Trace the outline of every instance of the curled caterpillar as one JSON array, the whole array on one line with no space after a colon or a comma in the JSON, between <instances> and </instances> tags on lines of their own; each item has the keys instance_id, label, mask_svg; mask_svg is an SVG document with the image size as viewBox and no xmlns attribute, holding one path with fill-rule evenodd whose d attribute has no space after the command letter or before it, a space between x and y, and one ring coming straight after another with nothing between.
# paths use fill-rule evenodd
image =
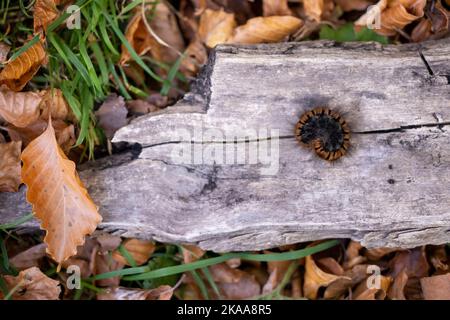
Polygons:
<instances>
[{"instance_id":1,"label":"curled caterpillar","mask_svg":"<svg viewBox=\"0 0 450 320\"><path fill-rule=\"evenodd\" d=\"M300 118L295 127L295 138L303 145L313 149L319 157L329 161L333 161L338 159L347 153L350 145L350 130L347 123L340 114L327 108L319 107L304 113Z\"/></svg>"}]
</instances>

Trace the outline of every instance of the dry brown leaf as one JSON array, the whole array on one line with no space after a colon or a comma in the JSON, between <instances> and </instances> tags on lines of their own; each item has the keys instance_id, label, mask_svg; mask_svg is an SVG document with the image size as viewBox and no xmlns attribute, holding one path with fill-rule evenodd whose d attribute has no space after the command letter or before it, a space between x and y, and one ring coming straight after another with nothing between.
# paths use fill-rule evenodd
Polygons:
<instances>
[{"instance_id":1,"label":"dry brown leaf","mask_svg":"<svg viewBox=\"0 0 450 320\"><path fill-rule=\"evenodd\" d=\"M196 39L190 43L185 52L186 58L184 58L180 67L180 71L187 77L195 77L199 71L202 66L207 63L207 52L205 47L200 40Z\"/></svg>"},{"instance_id":2,"label":"dry brown leaf","mask_svg":"<svg viewBox=\"0 0 450 320\"><path fill-rule=\"evenodd\" d=\"M183 245L182 248L183 258L184 264L194 262L201 258L205 253L205 251L198 247L193 245Z\"/></svg>"},{"instance_id":3,"label":"dry brown leaf","mask_svg":"<svg viewBox=\"0 0 450 320\"><path fill-rule=\"evenodd\" d=\"M28 269L21 271L17 277L9 276L4 277L7 286L9 290L14 290L12 297L13 300L55 300L59 299L60 289L58 281L51 279L44 274L36 267L33 267Z\"/></svg>"},{"instance_id":4,"label":"dry brown leaf","mask_svg":"<svg viewBox=\"0 0 450 320\"><path fill-rule=\"evenodd\" d=\"M429 277L425 277L420 279L420 281L423 292L424 299L429 300L450 300L450 273L447 274Z\"/></svg>"},{"instance_id":5,"label":"dry brown leaf","mask_svg":"<svg viewBox=\"0 0 450 320\"><path fill-rule=\"evenodd\" d=\"M321 268L323 270L329 273L340 276L344 274L344 270L342 267L334 258L330 257L326 257L316 260L316 262L317 266Z\"/></svg>"},{"instance_id":6,"label":"dry brown leaf","mask_svg":"<svg viewBox=\"0 0 450 320\"><path fill-rule=\"evenodd\" d=\"M303 0L303 6L307 17L318 22L321 21L321 17L324 10L324 1L326 0Z\"/></svg>"},{"instance_id":7,"label":"dry brown leaf","mask_svg":"<svg viewBox=\"0 0 450 320\"><path fill-rule=\"evenodd\" d=\"M380 275L380 289L374 288L368 288L366 282L364 281L359 284L355 290L353 294L353 300L384 300L387 292L392 282L392 278L387 276Z\"/></svg>"},{"instance_id":8,"label":"dry brown leaf","mask_svg":"<svg viewBox=\"0 0 450 320\"><path fill-rule=\"evenodd\" d=\"M324 293L324 299L338 299L343 295L349 292L350 289L362 281L367 278L368 274L367 275L368 265L356 265L350 270L345 271L344 274L345 277L343 277L331 283L326 289Z\"/></svg>"},{"instance_id":9,"label":"dry brown leaf","mask_svg":"<svg viewBox=\"0 0 450 320\"><path fill-rule=\"evenodd\" d=\"M146 54L151 48L157 45L155 40L149 35L146 29L140 13L137 13L129 22L125 32L125 36L127 40L139 56ZM122 45L122 51L120 60L120 64L126 64L131 58L130 54L126 47Z\"/></svg>"},{"instance_id":10,"label":"dry brown leaf","mask_svg":"<svg viewBox=\"0 0 450 320\"><path fill-rule=\"evenodd\" d=\"M37 120L39 117L39 106L42 100L42 94L31 92L13 92L3 85L0 89L0 116L10 123L17 127L26 127Z\"/></svg>"},{"instance_id":11,"label":"dry brown leaf","mask_svg":"<svg viewBox=\"0 0 450 320\"><path fill-rule=\"evenodd\" d=\"M289 9L288 4L288 0L263 0L263 16L287 16L292 15L292 11Z\"/></svg>"},{"instance_id":12,"label":"dry brown leaf","mask_svg":"<svg viewBox=\"0 0 450 320\"><path fill-rule=\"evenodd\" d=\"M21 150L21 142L12 142L0 144L0 192L17 192L20 184L21 184L21 178L20 174L21 170L20 156Z\"/></svg>"},{"instance_id":13,"label":"dry brown leaf","mask_svg":"<svg viewBox=\"0 0 450 320\"><path fill-rule=\"evenodd\" d=\"M66 260L62 263L62 267L66 269L71 265L78 266L80 270L80 274L82 278L86 278L94 274L95 268L96 259L99 249L99 245L97 241L91 237L87 237L85 243L81 246L77 246L77 255L73 256Z\"/></svg>"},{"instance_id":14,"label":"dry brown leaf","mask_svg":"<svg viewBox=\"0 0 450 320\"><path fill-rule=\"evenodd\" d=\"M11 265L15 267L16 269L20 270L24 270L33 267L39 267L39 261L46 256L46 249L47 245L45 243L41 243L34 246L16 255L12 258L10 260Z\"/></svg>"},{"instance_id":15,"label":"dry brown leaf","mask_svg":"<svg viewBox=\"0 0 450 320\"><path fill-rule=\"evenodd\" d=\"M152 12L152 19L146 24L142 17L141 7L139 7L135 15L130 21L125 34L126 38L139 56L148 52L158 61L168 63L173 63L178 59L179 55L184 49L184 42L176 20L175 16L165 3L160 2L155 5L148 5L145 12ZM126 48L122 45L122 55L119 63L124 64L130 60L130 54Z\"/></svg>"},{"instance_id":16,"label":"dry brown leaf","mask_svg":"<svg viewBox=\"0 0 450 320\"><path fill-rule=\"evenodd\" d=\"M97 299L100 300L170 300L173 294L173 289L167 285L163 285L159 287L154 289L146 289L148 290L123 287L108 288L105 292L97 294Z\"/></svg>"},{"instance_id":17,"label":"dry brown leaf","mask_svg":"<svg viewBox=\"0 0 450 320\"><path fill-rule=\"evenodd\" d=\"M246 24L235 29L234 35L229 39L228 43L239 44L247 44L264 43L279 42L287 38L291 34L300 28L303 23L301 19L289 16L273 16L269 17L258 17L248 20Z\"/></svg>"},{"instance_id":18,"label":"dry brown leaf","mask_svg":"<svg viewBox=\"0 0 450 320\"><path fill-rule=\"evenodd\" d=\"M335 0L336 3L344 12L356 10L357 11L361 11L366 10L368 6L373 4L373 1L365 0Z\"/></svg>"},{"instance_id":19,"label":"dry brown leaf","mask_svg":"<svg viewBox=\"0 0 450 320\"><path fill-rule=\"evenodd\" d=\"M234 269L225 263L214 265L210 267L211 274L219 289L219 290L225 299L247 299L259 295L261 292L261 287L254 275L248 273L238 269Z\"/></svg>"},{"instance_id":20,"label":"dry brown leaf","mask_svg":"<svg viewBox=\"0 0 450 320\"><path fill-rule=\"evenodd\" d=\"M264 285L262 290L262 294L268 294L275 290L277 287L281 282L284 276L284 275L289 267L293 262L291 261L275 261L271 262L268 262L268 270L270 274L268 279L266 283Z\"/></svg>"},{"instance_id":21,"label":"dry brown leaf","mask_svg":"<svg viewBox=\"0 0 450 320\"><path fill-rule=\"evenodd\" d=\"M112 254L108 253L104 253L97 251L94 260L93 264L94 266L93 273L96 275L123 269L124 264L118 261L112 257ZM97 286L104 287L112 287L120 285L120 276L115 276L117 277L112 277L104 279L96 280L95 283Z\"/></svg>"},{"instance_id":22,"label":"dry brown leaf","mask_svg":"<svg viewBox=\"0 0 450 320\"><path fill-rule=\"evenodd\" d=\"M35 122L24 128L20 128L10 125L6 126L8 133L13 141L22 141L23 146L27 147L26 146L33 140L43 133L47 127L47 121L40 119ZM66 124L63 120L56 120L52 121L52 125L56 133L57 142L66 154L74 144L76 140L74 129L74 126Z\"/></svg>"},{"instance_id":23,"label":"dry brown leaf","mask_svg":"<svg viewBox=\"0 0 450 320\"><path fill-rule=\"evenodd\" d=\"M345 260L343 264L344 269L350 269L354 267L356 265L366 262L367 258L360 255L361 248L362 249L363 249L362 245L358 242L352 240L348 245L345 254Z\"/></svg>"},{"instance_id":24,"label":"dry brown leaf","mask_svg":"<svg viewBox=\"0 0 450 320\"><path fill-rule=\"evenodd\" d=\"M134 239L128 239L123 242L123 246L128 252L134 260L138 266L143 264L148 261L155 249L155 245L153 241ZM115 250L113 254L113 258L117 261L123 264L130 266L130 263L121 254L118 250Z\"/></svg>"},{"instance_id":25,"label":"dry brown leaf","mask_svg":"<svg viewBox=\"0 0 450 320\"><path fill-rule=\"evenodd\" d=\"M59 89L49 89L41 92L42 100L39 107L40 107L41 113L40 118L45 120L49 120L49 115L51 115L52 120L67 120L72 122L76 122L75 116L73 115L71 110L65 99L61 90Z\"/></svg>"},{"instance_id":26,"label":"dry brown leaf","mask_svg":"<svg viewBox=\"0 0 450 320\"><path fill-rule=\"evenodd\" d=\"M311 299L317 299L318 291L320 287L326 287L335 281L339 279L344 279L351 280L349 277L339 276L325 272L318 267L311 256L307 256L305 262L305 271L303 291L306 298Z\"/></svg>"},{"instance_id":27,"label":"dry brown leaf","mask_svg":"<svg viewBox=\"0 0 450 320\"><path fill-rule=\"evenodd\" d=\"M0 64L2 64L6 62L7 61L7 57L10 50L10 46L9 46L3 42L0 42Z\"/></svg>"},{"instance_id":28,"label":"dry brown leaf","mask_svg":"<svg viewBox=\"0 0 450 320\"><path fill-rule=\"evenodd\" d=\"M206 9L201 15L198 33L200 38L209 48L213 48L219 44L226 43L231 36L233 32L236 27L236 23L235 18L233 13L226 13L223 9L215 11L215 10Z\"/></svg>"},{"instance_id":29,"label":"dry brown leaf","mask_svg":"<svg viewBox=\"0 0 450 320\"><path fill-rule=\"evenodd\" d=\"M404 293L405 287L406 285L408 280L408 276L404 269L395 277L394 281L389 289L388 294L389 299L394 300L406 300Z\"/></svg>"},{"instance_id":30,"label":"dry brown leaf","mask_svg":"<svg viewBox=\"0 0 450 320\"><path fill-rule=\"evenodd\" d=\"M99 251L105 253L108 251L113 251L119 247L122 242L122 238L118 236L116 236L109 234L104 234L97 236L95 239L98 243L100 247Z\"/></svg>"},{"instance_id":31,"label":"dry brown leaf","mask_svg":"<svg viewBox=\"0 0 450 320\"><path fill-rule=\"evenodd\" d=\"M372 249L367 249L364 254L364 256L368 259L372 261L376 261L389 254L395 252L402 249L398 248L374 248Z\"/></svg>"},{"instance_id":32,"label":"dry brown leaf","mask_svg":"<svg viewBox=\"0 0 450 320\"><path fill-rule=\"evenodd\" d=\"M33 17L34 21L34 33L41 33L45 32L49 24L50 24L59 16L59 12L56 6L59 1L51 0L36 0L34 7L34 13Z\"/></svg>"},{"instance_id":33,"label":"dry brown leaf","mask_svg":"<svg viewBox=\"0 0 450 320\"><path fill-rule=\"evenodd\" d=\"M138 99L139 100L134 100L126 101L126 105L129 112L133 115L142 115L153 112L154 112L160 109L159 108L153 104L149 103L149 102L144 100Z\"/></svg>"},{"instance_id":34,"label":"dry brown leaf","mask_svg":"<svg viewBox=\"0 0 450 320\"><path fill-rule=\"evenodd\" d=\"M438 273L439 272L448 272L449 270L450 261L448 256L447 255L446 248L445 244L440 246L432 247L430 250L429 259L431 263Z\"/></svg>"},{"instance_id":35,"label":"dry brown leaf","mask_svg":"<svg viewBox=\"0 0 450 320\"><path fill-rule=\"evenodd\" d=\"M429 266L426 255L425 251L425 247L421 247L413 249L401 251L397 252L394 258L389 262L391 271L390 275L395 278L399 274L404 270L407 274L409 278L421 278L427 276L429 271Z\"/></svg>"},{"instance_id":36,"label":"dry brown leaf","mask_svg":"<svg viewBox=\"0 0 450 320\"><path fill-rule=\"evenodd\" d=\"M381 35L392 36L396 34L397 30L401 30L407 25L416 20L424 16L424 11L426 3L426 0L381 0L376 5L379 9L381 13L380 22L380 28L375 28L374 31ZM374 22L377 14L375 9L370 11L362 16L355 22L355 26L364 27Z\"/></svg>"},{"instance_id":37,"label":"dry brown leaf","mask_svg":"<svg viewBox=\"0 0 450 320\"><path fill-rule=\"evenodd\" d=\"M15 59L7 64L0 74L0 85L5 84L10 89L14 91L20 91L37 72L41 66L41 65L46 63L46 54L43 46L40 41L32 46Z\"/></svg>"},{"instance_id":38,"label":"dry brown leaf","mask_svg":"<svg viewBox=\"0 0 450 320\"><path fill-rule=\"evenodd\" d=\"M128 111L125 104L123 97L113 94L107 97L107 98L100 107L95 113L98 118L98 123L100 127L104 130L105 134L108 139L112 139L116 131L127 124L127 115Z\"/></svg>"},{"instance_id":39,"label":"dry brown leaf","mask_svg":"<svg viewBox=\"0 0 450 320\"><path fill-rule=\"evenodd\" d=\"M49 125L44 133L30 143L22 153L23 166L22 171L22 180L27 186L27 200L32 204L35 215L41 222L41 228L47 231L44 241L48 246L47 252L51 255L54 260L60 263L77 253L77 246L84 244L85 236L92 233L100 222L101 218L94 203L89 196L75 169L75 164L67 158L57 143L53 126Z\"/></svg>"}]
</instances>

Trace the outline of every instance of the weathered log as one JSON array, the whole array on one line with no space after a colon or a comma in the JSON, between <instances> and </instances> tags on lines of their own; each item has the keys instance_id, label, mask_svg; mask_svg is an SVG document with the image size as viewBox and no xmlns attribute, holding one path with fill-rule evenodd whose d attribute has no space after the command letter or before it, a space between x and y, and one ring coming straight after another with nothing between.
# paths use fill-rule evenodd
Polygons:
<instances>
[{"instance_id":1,"label":"weathered log","mask_svg":"<svg viewBox=\"0 0 450 320\"><path fill-rule=\"evenodd\" d=\"M353 238L368 246L390 246L409 247L450 242L450 39L418 45L383 46L372 43L351 43L313 42L250 46L220 46L215 50L192 92L176 105L140 118L115 134L114 142L128 142L129 150L81 167L80 174L103 217L102 229L113 233L179 243L196 243L204 248L219 251L262 249L302 241L329 238ZM294 125L302 113L317 106L326 106L343 114L352 129L351 151L333 164L320 159L310 150L300 147L293 136ZM0 194L0 223L12 220L30 211L22 191L14 194ZM35 220L25 226L37 226Z\"/></svg>"}]
</instances>

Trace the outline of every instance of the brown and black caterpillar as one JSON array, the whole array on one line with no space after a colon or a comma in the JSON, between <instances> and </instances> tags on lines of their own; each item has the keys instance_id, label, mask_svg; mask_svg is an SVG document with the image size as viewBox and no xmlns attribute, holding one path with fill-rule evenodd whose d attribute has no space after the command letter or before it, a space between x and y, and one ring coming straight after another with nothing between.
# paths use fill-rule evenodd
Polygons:
<instances>
[{"instance_id":1,"label":"brown and black caterpillar","mask_svg":"<svg viewBox=\"0 0 450 320\"><path fill-rule=\"evenodd\" d=\"M350 145L350 130L346 121L338 112L327 109L329 108L318 107L303 114L300 118L295 127L295 138L303 145L314 149L317 155L322 158L329 161L333 161L338 159L347 153Z\"/></svg>"}]
</instances>

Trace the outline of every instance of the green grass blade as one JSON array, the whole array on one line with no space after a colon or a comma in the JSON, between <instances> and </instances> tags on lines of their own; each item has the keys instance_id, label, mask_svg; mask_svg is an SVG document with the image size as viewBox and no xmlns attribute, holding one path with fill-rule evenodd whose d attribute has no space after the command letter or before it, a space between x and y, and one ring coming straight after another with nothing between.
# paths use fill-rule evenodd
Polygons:
<instances>
[{"instance_id":1,"label":"green grass blade","mask_svg":"<svg viewBox=\"0 0 450 320\"><path fill-rule=\"evenodd\" d=\"M20 48L10 57L9 62L9 63L13 61L24 52L39 41L39 37L40 36L36 35L28 42L23 46Z\"/></svg>"},{"instance_id":2,"label":"green grass blade","mask_svg":"<svg viewBox=\"0 0 450 320\"><path fill-rule=\"evenodd\" d=\"M217 257L201 260L186 264L163 268L132 276L124 277L123 280L130 281L152 279L190 271L210 266L216 264L221 263L233 258L240 258L244 260L257 261L282 261L298 259L308 256L327 249L339 244L339 241L335 240L331 240L312 247L289 252L266 254L233 253L228 253Z\"/></svg>"},{"instance_id":3,"label":"green grass blade","mask_svg":"<svg viewBox=\"0 0 450 320\"><path fill-rule=\"evenodd\" d=\"M164 80L152 71L144 62L139 56L128 41L127 40L122 32L119 28L108 15L105 15L105 17L108 21L113 30L119 38L124 46L126 47L131 56L142 69L150 76L154 79L159 82L164 82Z\"/></svg>"},{"instance_id":4,"label":"green grass blade","mask_svg":"<svg viewBox=\"0 0 450 320\"><path fill-rule=\"evenodd\" d=\"M197 271L196 272L195 270L190 272L193 278L200 290L202 295L203 295L204 299L208 300L210 299L207 288L204 282L199 275Z\"/></svg>"},{"instance_id":5,"label":"green grass blade","mask_svg":"<svg viewBox=\"0 0 450 320\"><path fill-rule=\"evenodd\" d=\"M0 225L0 230L4 230L11 229L15 228L24 223L33 219L33 213L31 213L18 219L10 223L8 223Z\"/></svg>"}]
</instances>

